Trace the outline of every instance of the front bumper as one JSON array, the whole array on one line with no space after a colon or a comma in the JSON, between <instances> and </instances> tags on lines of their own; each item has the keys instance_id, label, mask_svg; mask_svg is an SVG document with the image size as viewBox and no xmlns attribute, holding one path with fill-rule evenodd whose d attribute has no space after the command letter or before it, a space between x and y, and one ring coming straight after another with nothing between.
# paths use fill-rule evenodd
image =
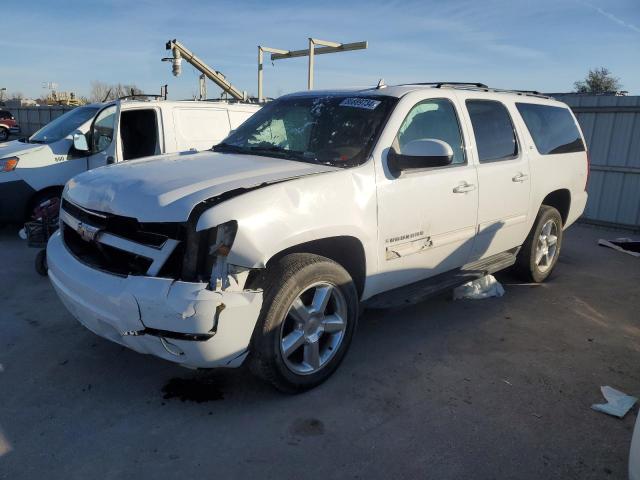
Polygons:
<instances>
[{"instance_id":1,"label":"front bumper","mask_svg":"<svg viewBox=\"0 0 640 480\"><path fill-rule=\"evenodd\" d=\"M19 134L21 131L21 129L19 125L14 126L9 128L10 133L15 134Z\"/></svg>"},{"instance_id":2,"label":"front bumper","mask_svg":"<svg viewBox=\"0 0 640 480\"><path fill-rule=\"evenodd\" d=\"M94 269L82 263L68 251L63 242L60 232L56 232L48 242L47 257L50 280L62 302L80 323L98 335L142 353L151 354L186 366L207 368L218 367L237 367L242 363L248 352L249 342L259 314L262 302L262 291L209 291L204 283L193 283L153 277L137 276L120 277Z\"/></svg>"},{"instance_id":3,"label":"front bumper","mask_svg":"<svg viewBox=\"0 0 640 480\"><path fill-rule=\"evenodd\" d=\"M26 216L27 206L35 191L32 187L23 180L19 179L15 172L2 172L0 175L4 178L0 178L0 222L5 222L24 221Z\"/></svg>"}]
</instances>

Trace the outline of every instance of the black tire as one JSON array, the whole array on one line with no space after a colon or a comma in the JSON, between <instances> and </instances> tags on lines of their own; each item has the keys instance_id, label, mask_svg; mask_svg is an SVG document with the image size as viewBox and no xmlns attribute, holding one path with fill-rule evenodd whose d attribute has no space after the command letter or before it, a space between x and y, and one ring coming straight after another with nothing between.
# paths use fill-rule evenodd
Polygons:
<instances>
[{"instance_id":1,"label":"black tire","mask_svg":"<svg viewBox=\"0 0 640 480\"><path fill-rule=\"evenodd\" d=\"M2 142L7 141L10 135L9 130L5 128L0 128L0 142Z\"/></svg>"},{"instance_id":2,"label":"black tire","mask_svg":"<svg viewBox=\"0 0 640 480\"><path fill-rule=\"evenodd\" d=\"M357 325L359 304L357 291L354 282L345 269L335 262L327 258L310 254L291 254L283 257L267 268L262 309L253 334L249 365L253 373L275 386L279 390L286 393L298 393L312 388L322 383L338 368L348 349ZM296 321L295 316L289 314L292 303L300 296L306 294L319 283L332 285L329 302L337 309L338 302L346 316L346 324L343 328L340 342L335 347L327 348L327 342L323 346L327 361L316 370L303 374L293 371L291 358L299 353L306 355L307 343L303 343L291 356L285 357L281 347L282 335L289 324ZM319 337L318 344L330 341L335 338L335 333L322 332ZM328 312L333 307L327 303Z\"/></svg>"},{"instance_id":3,"label":"black tire","mask_svg":"<svg viewBox=\"0 0 640 480\"><path fill-rule=\"evenodd\" d=\"M533 226L518 255L515 266L515 271L523 280L540 283L546 280L556 266L561 250L563 236L563 232L562 228L563 224L561 215L555 208L546 205L542 205L539 211ZM555 229L556 247L551 260L547 265L540 265L536 262L537 246L544 226L552 220Z\"/></svg>"},{"instance_id":4,"label":"black tire","mask_svg":"<svg viewBox=\"0 0 640 480\"><path fill-rule=\"evenodd\" d=\"M42 248L37 254L35 260L35 269L38 274L45 277L48 275L48 268L46 256L46 250Z\"/></svg>"}]
</instances>

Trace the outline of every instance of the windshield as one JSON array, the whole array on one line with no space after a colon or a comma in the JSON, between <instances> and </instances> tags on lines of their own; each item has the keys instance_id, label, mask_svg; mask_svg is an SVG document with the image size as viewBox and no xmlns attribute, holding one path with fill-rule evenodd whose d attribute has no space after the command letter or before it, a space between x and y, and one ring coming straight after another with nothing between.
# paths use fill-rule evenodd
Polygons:
<instances>
[{"instance_id":1,"label":"windshield","mask_svg":"<svg viewBox=\"0 0 640 480\"><path fill-rule=\"evenodd\" d=\"M262 155L339 166L353 166L363 163L368 157L375 141L397 99L393 97L375 96L370 98L356 94L350 95L339 95L285 97L269 103L252 116L222 142L214 147L214 151Z\"/></svg>"},{"instance_id":2,"label":"windshield","mask_svg":"<svg viewBox=\"0 0 640 480\"><path fill-rule=\"evenodd\" d=\"M86 107L78 107L53 120L35 133L29 139L29 143L41 143L48 144L59 140L65 137L89 120L94 117L99 108L96 106Z\"/></svg>"}]
</instances>

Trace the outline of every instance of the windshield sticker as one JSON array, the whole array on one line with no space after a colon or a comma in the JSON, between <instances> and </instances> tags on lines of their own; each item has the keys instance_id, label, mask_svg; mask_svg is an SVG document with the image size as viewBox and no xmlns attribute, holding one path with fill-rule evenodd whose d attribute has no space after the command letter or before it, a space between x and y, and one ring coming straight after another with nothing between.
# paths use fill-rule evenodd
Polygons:
<instances>
[{"instance_id":1,"label":"windshield sticker","mask_svg":"<svg viewBox=\"0 0 640 480\"><path fill-rule=\"evenodd\" d=\"M382 102L375 100L364 98L345 98L339 105L341 106L359 108L373 110Z\"/></svg>"}]
</instances>

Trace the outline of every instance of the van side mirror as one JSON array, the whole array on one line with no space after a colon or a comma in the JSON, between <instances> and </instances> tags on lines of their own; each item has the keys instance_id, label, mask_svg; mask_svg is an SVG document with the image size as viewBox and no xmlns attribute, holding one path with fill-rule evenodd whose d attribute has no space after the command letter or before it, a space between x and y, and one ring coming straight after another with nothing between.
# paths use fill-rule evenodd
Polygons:
<instances>
[{"instance_id":1,"label":"van side mirror","mask_svg":"<svg viewBox=\"0 0 640 480\"><path fill-rule=\"evenodd\" d=\"M402 153L398 153L392 146L387 154L387 163L390 171L397 176L403 171L447 166L451 164L453 159L453 149L449 144L441 140L433 139L421 139L411 141L404 146Z\"/></svg>"},{"instance_id":2,"label":"van side mirror","mask_svg":"<svg viewBox=\"0 0 640 480\"><path fill-rule=\"evenodd\" d=\"M73 145L76 150L82 152L88 152L89 150L87 139L86 135L79 131L75 131L73 135Z\"/></svg>"}]
</instances>

